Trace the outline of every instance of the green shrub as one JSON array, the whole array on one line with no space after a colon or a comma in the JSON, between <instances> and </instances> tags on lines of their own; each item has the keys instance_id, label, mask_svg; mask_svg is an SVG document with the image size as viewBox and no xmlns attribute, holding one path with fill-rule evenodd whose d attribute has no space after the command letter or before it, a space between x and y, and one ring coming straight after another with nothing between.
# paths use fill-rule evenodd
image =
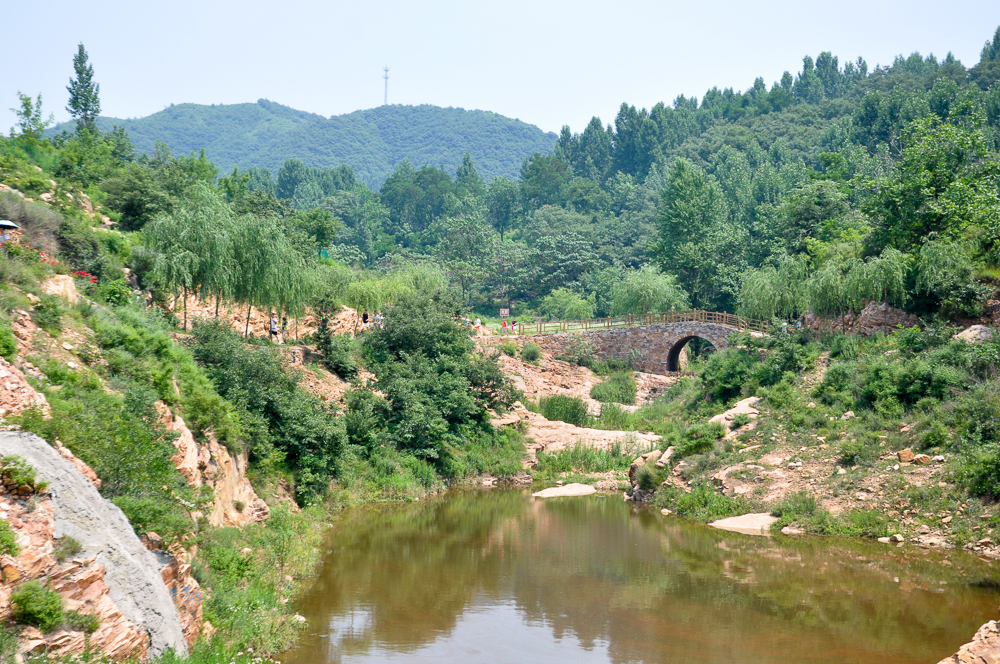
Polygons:
<instances>
[{"instance_id":1,"label":"green shrub","mask_svg":"<svg viewBox=\"0 0 1000 664\"><path fill-rule=\"evenodd\" d=\"M678 459L708 451L714 448L716 441L722 438L725 434L725 428L720 422L710 422L695 425L688 428L680 435L680 439L670 441L675 447L674 458Z\"/></svg>"},{"instance_id":2,"label":"green shrub","mask_svg":"<svg viewBox=\"0 0 1000 664\"><path fill-rule=\"evenodd\" d=\"M0 520L0 555L8 555L17 556L20 552L20 547L17 541L17 537L7 520Z\"/></svg>"},{"instance_id":3,"label":"green shrub","mask_svg":"<svg viewBox=\"0 0 1000 664\"><path fill-rule=\"evenodd\" d=\"M636 396L636 381L631 371L620 371L611 374L602 381L591 388L590 396L603 403L615 403L629 405L634 404Z\"/></svg>"},{"instance_id":4,"label":"green shrub","mask_svg":"<svg viewBox=\"0 0 1000 664\"><path fill-rule=\"evenodd\" d=\"M654 463L647 462L636 471L636 482L639 488L645 491L652 491L661 483L661 473Z\"/></svg>"},{"instance_id":5,"label":"green shrub","mask_svg":"<svg viewBox=\"0 0 1000 664\"><path fill-rule=\"evenodd\" d=\"M733 430L738 429L750 423L752 419L749 414L745 413L738 413L734 415L731 421L731 425Z\"/></svg>"},{"instance_id":6,"label":"green shrub","mask_svg":"<svg viewBox=\"0 0 1000 664\"><path fill-rule=\"evenodd\" d=\"M34 322L47 332L53 336L58 336L62 329L62 325L61 321L64 310L59 300L55 296L47 295L43 295L39 303L35 304L31 316Z\"/></svg>"},{"instance_id":7,"label":"green shrub","mask_svg":"<svg viewBox=\"0 0 1000 664\"><path fill-rule=\"evenodd\" d=\"M694 517L704 521L711 521L727 517L751 512L753 507L744 497L728 497L714 491L712 487L706 484L696 484L690 493L682 494L676 499L675 508L678 515ZM662 490L664 495L657 501L660 502L665 498L669 499L672 491L668 490Z\"/></svg>"},{"instance_id":8,"label":"green shrub","mask_svg":"<svg viewBox=\"0 0 1000 664\"><path fill-rule=\"evenodd\" d=\"M726 403L741 395L754 370L760 364L756 353L751 353L746 350L738 348L728 348L711 354L700 372L706 396L715 401Z\"/></svg>"},{"instance_id":9,"label":"green shrub","mask_svg":"<svg viewBox=\"0 0 1000 664\"><path fill-rule=\"evenodd\" d=\"M353 342L349 334L333 334L328 330L316 333L317 348L323 356L322 364L329 370L347 381L356 377L359 371L357 363L352 355L353 347Z\"/></svg>"},{"instance_id":10,"label":"green shrub","mask_svg":"<svg viewBox=\"0 0 1000 664\"><path fill-rule=\"evenodd\" d=\"M77 554L82 550L82 546L80 542L69 535L65 535L54 540L53 555L59 564L61 564Z\"/></svg>"},{"instance_id":11,"label":"green shrub","mask_svg":"<svg viewBox=\"0 0 1000 664\"><path fill-rule=\"evenodd\" d=\"M517 348L516 344L509 340L505 340L500 343L500 350L506 355L510 357L516 357L517 352Z\"/></svg>"},{"instance_id":12,"label":"green shrub","mask_svg":"<svg viewBox=\"0 0 1000 664\"><path fill-rule=\"evenodd\" d=\"M27 486L34 492L38 492L45 491L48 487L48 483L37 481L35 470L23 457L12 455L0 457L0 476L4 481L5 485L8 480L19 486Z\"/></svg>"},{"instance_id":13,"label":"green shrub","mask_svg":"<svg viewBox=\"0 0 1000 664\"><path fill-rule=\"evenodd\" d=\"M580 333L572 336L572 337L566 348L566 356L558 358L582 366L591 367L594 363L593 355L594 351L592 343L584 334Z\"/></svg>"},{"instance_id":14,"label":"green shrub","mask_svg":"<svg viewBox=\"0 0 1000 664\"><path fill-rule=\"evenodd\" d=\"M589 417L586 403L581 398L564 395L554 395L539 398L539 411L546 419L554 421L561 421L578 426L586 426L589 421Z\"/></svg>"},{"instance_id":15,"label":"green shrub","mask_svg":"<svg viewBox=\"0 0 1000 664\"><path fill-rule=\"evenodd\" d=\"M555 477L562 473L603 473L616 470L626 470L631 466L632 456L625 453L620 444L616 444L608 451L578 443L573 446L556 453L540 453L534 471L536 476L546 478Z\"/></svg>"},{"instance_id":16,"label":"green shrub","mask_svg":"<svg viewBox=\"0 0 1000 664\"><path fill-rule=\"evenodd\" d=\"M804 490L802 490L787 496L783 499L773 505L770 512L772 516L779 517L794 517L802 515L812 515L817 509L817 502L814 496Z\"/></svg>"},{"instance_id":17,"label":"green shrub","mask_svg":"<svg viewBox=\"0 0 1000 664\"><path fill-rule=\"evenodd\" d=\"M61 598L59 594L36 581L30 581L20 586L12 595L11 599L14 619L18 622L35 626L44 632L50 632L63 623L63 611Z\"/></svg>"},{"instance_id":18,"label":"green shrub","mask_svg":"<svg viewBox=\"0 0 1000 664\"><path fill-rule=\"evenodd\" d=\"M521 355L522 360L529 362L535 362L539 360L541 356L541 350L538 345L531 343L526 343L522 346Z\"/></svg>"},{"instance_id":19,"label":"green shrub","mask_svg":"<svg viewBox=\"0 0 1000 664\"><path fill-rule=\"evenodd\" d=\"M867 445L860 440L847 440L840 444L838 461L841 465L848 466L870 466L878 459L878 448L873 445Z\"/></svg>"},{"instance_id":20,"label":"green shrub","mask_svg":"<svg viewBox=\"0 0 1000 664\"><path fill-rule=\"evenodd\" d=\"M0 356L12 362L15 358L17 351L17 343L10 327L0 324Z\"/></svg>"},{"instance_id":21,"label":"green shrub","mask_svg":"<svg viewBox=\"0 0 1000 664\"><path fill-rule=\"evenodd\" d=\"M121 306L133 301L135 297L131 289L124 279L117 279L98 284L93 290L93 295L99 300L114 306Z\"/></svg>"},{"instance_id":22,"label":"green shrub","mask_svg":"<svg viewBox=\"0 0 1000 664\"><path fill-rule=\"evenodd\" d=\"M0 625L0 662L13 662L17 649L18 641L17 634L12 630L3 625Z\"/></svg>"},{"instance_id":23,"label":"green shrub","mask_svg":"<svg viewBox=\"0 0 1000 664\"><path fill-rule=\"evenodd\" d=\"M90 614L86 614L76 610L70 610L65 613L65 625L72 631L79 631L90 634L96 631L101 625L101 619L98 615Z\"/></svg>"}]
</instances>

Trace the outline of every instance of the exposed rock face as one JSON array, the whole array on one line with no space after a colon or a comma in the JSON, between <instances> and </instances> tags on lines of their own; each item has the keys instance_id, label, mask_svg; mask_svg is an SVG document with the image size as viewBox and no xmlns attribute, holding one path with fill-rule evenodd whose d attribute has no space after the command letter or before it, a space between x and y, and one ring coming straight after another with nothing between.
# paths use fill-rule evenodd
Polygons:
<instances>
[{"instance_id":1,"label":"exposed rock face","mask_svg":"<svg viewBox=\"0 0 1000 664\"><path fill-rule=\"evenodd\" d=\"M193 644L203 630L203 606L200 584L192 577L190 561L192 555L177 544L172 544L166 552L162 551L162 541L154 532L143 537L143 542L147 549L155 552L163 565L161 575L178 612L186 642L189 646Z\"/></svg>"},{"instance_id":2,"label":"exposed rock face","mask_svg":"<svg viewBox=\"0 0 1000 664\"><path fill-rule=\"evenodd\" d=\"M972 641L962 646L957 653L942 660L938 664L1000 664L1000 630L996 621L992 620L979 628Z\"/></svg>"},{"instance_id":3,"label":"exposed rock face","mask_svg":"<svg viewBox=\"0 0 1000 664\"><path fill-rule=\"evenodd\" d=\"M571 483L564 486L552 487L533 493L532 496L542 498L583 496L597 493L597 489L591 485L576 483Z\"/></svg>"},{"instance_id":4,"label":"exposed rock face","mask_svg":"<svg viewBox=\"0 0 1000 664\"><path fill-rule=\"evenodd\" d=\"M49 278L41 284L41 290L45 293L58 297L68 304L74 304L78 301L79 297L73 278L67 275L56 275Z\"/></svg>"},{"instance_id":5,"label":"exposed rock face","mask_svg":"<svg viewBox=\"0 0 1000 664\"><path fill-rule=\"evenodd\" d=\"M760 397L749 397L738 402L731 408L723 413L713 417L708 421L721 423L725 428L727 432L725 438L730 440L742 427L734 427L733 422L734 418L738 415L746 415L751 419L751 423L742 426L752 428L753 421L758 417L759 411L756 407L760 401Z\"/></svg>"},{"instance_id":6,"label":"exposed rock face","mask_svg":"<svg viewBox=\"0 0 1000 664\"><path fill-rule=\"evenodd\" d=\"M81 543L80 564L70 563L61 579L66 599L107 615L97 634L104 645L118 653L140 653L155 657L170 647L182 655L187 651L182 625L161 574L157 558L142 545L122 511L101 496L87 478L45 441L31 434L0 431L0 455L22 455L34 468L39 478L49 483L52 525L38 527L26 537L30 545L19 559L17 571L21 578L53 573L52 540L46 533L50 530L53 537L71 536ZM47 636L58 640L56 647L74 648L83 641L70 633ZM122 617L116 617L112 604Z\"/></svg>"},{"instance_id":7,"label":"exposed rock face","mask_svg":"<svg viewBox=\"0 0 1000 664\"><path fill-rule=\"evenodd\" d=\"M953 335L953 338L964 341L968 343L983 343L993 339L993 331L990 327L983 325L973 325L957 334Z\"/></svg>"},{"instance_id":8,"label":"exposed rock face","mask_svg":"<svg viewBox=\"0 0 1000 664\"><path fill-rule=\"evenodd\" d=\"M246 455L239 455L234 459L227 449L210 436L205 445L199 445L182 418L171 413L164 403L158 402L157 407L167 428L178 433L174 443L178 450L173 459L174 464L193 486L209 485L213 488L214 498L208 520L214 526L240 526L265 520L269 515L269 508L263 500L258 497L245 474L247 463Z\"/></svg>"},{"instance_id":9,"label":"exposed rock face","mask_svg":"<svg viewBox=\"0 0 1000 664\"><path fill-rule=\"evenodd\" d=\"M23 373L16 367L12 365L5 359L0 356L0 419L8 415L13 415L33 406L37 406L47 413L50 409L44 396L36 391L27 381Z\"/></svg>"},{"instance_id":10,"label":"exposed rock face","mask_svg":"<svg viewBox=\"0 0 1000 664\"><path fill-rule=\"evenodd\" d=\"M909 327L919 324L919 319L914 315L885 303L871 302L858 314L852 312L841 318L822 319L811 313L805 314L804 321L807 326L816 331L842 331L856 333L867 336L879 331L887 333L895 330L898 325Z\"/></svg>"}]
</instances>

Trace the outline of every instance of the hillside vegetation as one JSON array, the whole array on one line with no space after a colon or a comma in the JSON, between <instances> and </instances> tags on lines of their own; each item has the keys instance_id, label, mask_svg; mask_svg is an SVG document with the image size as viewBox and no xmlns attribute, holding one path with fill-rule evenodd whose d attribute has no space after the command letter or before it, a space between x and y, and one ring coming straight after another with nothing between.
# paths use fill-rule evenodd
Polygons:
<instances>
[{"instance_id":1,"label":"hillside vegetation","mask_svg":"<svg viewBox=\"0 0 1000 664\"><path fill-rule=\"evenodd\" d=\"M352 167L361 181L376 188L404 158L418 165L430 164L454 173L466 151L470 153L485 177L516 177L521 161L535 152L550 152L557 137L532 125L491 112L424 105L415 106L389 105L327 118L262 99L254 103L223 105L178 104L143 118L122 120L100 116L96 125L105 132L117 125L126 129L138 151L152 153L157 140L166 144L172 151L184 153L204 149L216 165L228 172L233 166L267 168L275 172L287 158L296 158L314 168L328 168L346 164Z\"/></svg>"}]
</instances>

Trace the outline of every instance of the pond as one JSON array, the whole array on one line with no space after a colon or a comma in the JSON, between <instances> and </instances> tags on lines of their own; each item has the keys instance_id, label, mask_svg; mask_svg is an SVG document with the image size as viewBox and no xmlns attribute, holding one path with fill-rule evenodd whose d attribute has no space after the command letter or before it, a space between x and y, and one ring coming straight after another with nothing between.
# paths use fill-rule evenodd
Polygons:
<instances>
[{"instance_id":1,"label":"pond","mask_svg":"<svg viewBox=\"0 0 1000 664\"><path fill-rule=\"evenodd\" d=\"M934 663L956 651L985 621L997 617L1000 584L995 566L964 552L941 553L858 540L814 537L755 537L719 531L625 502L618 495L534 500L526 490L460 490L414 504L367 506L347 511L330 530L324 562L312 587L299 599L298 610L309 621L299 646L285 655L285 664L400 662L468 663L627 662L744 663Z\"/></svg>"}]
</instances>

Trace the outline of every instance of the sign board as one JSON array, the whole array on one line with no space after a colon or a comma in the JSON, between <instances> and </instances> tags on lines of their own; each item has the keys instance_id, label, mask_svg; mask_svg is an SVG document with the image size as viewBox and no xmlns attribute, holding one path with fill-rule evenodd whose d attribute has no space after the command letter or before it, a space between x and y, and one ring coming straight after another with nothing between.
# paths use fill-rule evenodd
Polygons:
<instances>
[{"instance_id":1,"label":"sign board","mask_svg":"<svg viewBox=\"0 0 1000 664\"><path fill-rule=\"evenodd\" d=\"M502 317L506 317L510 315L510 313L509 309L503 308L502 307L499 311L499 315Z\"/></svg>"}]
</instances>

